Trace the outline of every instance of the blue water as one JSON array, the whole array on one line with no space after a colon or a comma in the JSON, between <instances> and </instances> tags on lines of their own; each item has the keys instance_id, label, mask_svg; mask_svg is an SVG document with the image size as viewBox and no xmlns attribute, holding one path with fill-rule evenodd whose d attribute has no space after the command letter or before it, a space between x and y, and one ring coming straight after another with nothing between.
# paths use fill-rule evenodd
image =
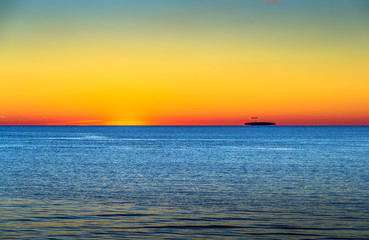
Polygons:
<instances>
[{"instance_id":1,"label":"blue water","mask_svg":"<svg viewBox=\"0 0 369 240\"><path fill-rule=\"evenodd\" d=\"M145 239L150 238L183 239L351 239L369 239L369 127L286 127L282 126L250 127L73 127L1 126L0 131L0 238L97 239Z\"/></svg>"}]
</instances>

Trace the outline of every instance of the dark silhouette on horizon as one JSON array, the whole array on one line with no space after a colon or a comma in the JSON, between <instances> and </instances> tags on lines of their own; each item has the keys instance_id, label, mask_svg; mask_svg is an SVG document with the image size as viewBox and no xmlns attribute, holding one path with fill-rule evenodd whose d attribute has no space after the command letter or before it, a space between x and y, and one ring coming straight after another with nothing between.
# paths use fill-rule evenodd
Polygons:
<instances>
[{"instance_id":1,"label":"dark silhouette on horizon","mask_svg":"<svg viewBox=\"0 0 369 240\"><path fill-rule=\"evenodd\" d=\"M260 118L258 117L251 117L249 118L255 121L245 123L245 125L252 126L265 126L276 125L275 123L271 122L260 122L256 121Z\"/></svg>"},{"instance_id":2,"label":"dark silhouette on horizon","mask_svg":"<svg viewBox=\"0 0 369 240\"><path fill-rule=\"evenodd\" d=\"M256 126L260 125L263 126L267 126L276 125L276 123L270 122L258 122L254 121L256 122L249 122L245 123L245 125L252 126L256 125Z\"/></svg>"}]
</instances>

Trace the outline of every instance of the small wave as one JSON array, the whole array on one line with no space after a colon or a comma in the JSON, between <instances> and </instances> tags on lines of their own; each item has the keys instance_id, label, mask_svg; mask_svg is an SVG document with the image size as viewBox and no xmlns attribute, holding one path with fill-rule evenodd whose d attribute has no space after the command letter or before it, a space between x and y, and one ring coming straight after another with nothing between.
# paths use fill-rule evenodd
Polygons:
<instances>
[{"instance_id":1,"label":"small wave","mask_svg":"<svg viewBox=\"0 0 369 240\"><path fill-rule=\"evenodd\" d=\"M263 150L278 151L293 151L297 149L293 148L269 148L261 147L259 148L255 148L258 150Z\"/></svg>"},{"instance_id":2,"label":"small wave","mask_svg":"<svg viewBox=\"0 0 369 240\"><path fill-rule=\"evenodd\" d=\"M2 144L4 145L0 145L0 148L16 148L23 147L26 145L22 144Z\"/></svg>"},{"instance_id":3,"label":"small wave","mask_svg":"<svg viewBox=\"0 0 369 240\"><path fill-rule=\"evenodd\" d=\"M132 213L106 213L102 214L97 214L93 216L100 217L141 217L152 216L155 214L148 214Z\"/></svg>"},{"instance_id":4,"label":"small wave","mask_svg":"<svg viewBox=\"0 0 369 240\"><path fill-rule=\"evenodd\" d=\"M239 226L229 225L165 225L161 226L146 226L143 228L150 228L159 229L163 228L188 229L217 229L222 228L220 229L229 228L240 228Z\"/></svg>"},{"instance_id":5,"label":"small wave","mask_svg":"<svg viewBox=\"0 0 369 240\"><path fill-rule=\"evenodd\" d=\"M79 137L54 137L38 138L36 139L43 140L89 140L110 141L196 141L213 142L217 142L238 141L245 141L248 139L236 139L238 138L231 139L221 138L217 139L199 138L118 138L120 137L115 138L111 138L104 136L83 136Z\"/></svg>"},{"instance_id":6,"label":"small wave","mask_svg":"<svg viewBox=\"0 0 369 240\"><path fill-rule=\"evenodd\" d=\"M105 141L112 141L119 140L121 139L108 138L104 136L83 136L81 137L56 137L40 138L38 139L45 140L83 140L88 140Z\"/></svg>"}]
</instances>

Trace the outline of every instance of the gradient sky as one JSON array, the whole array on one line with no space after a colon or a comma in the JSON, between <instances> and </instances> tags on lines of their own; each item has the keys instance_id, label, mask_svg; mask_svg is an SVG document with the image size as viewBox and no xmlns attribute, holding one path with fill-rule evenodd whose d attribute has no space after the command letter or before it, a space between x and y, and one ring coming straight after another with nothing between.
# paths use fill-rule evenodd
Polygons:
<instances>
[{"instance_id":1,"label":"gradient sky","mask_svg":"<svg viewBox=\"0 0 369 240\"><path fill-rule=\"evenodd\" d=\"M0 124L57 124L129 125L134 124L157 125L238 125L249 120L249 116L260 116L262 120L276 122L280 124L369 124L369 0L282 0L276 1L250 0L64 0L0 0Z\"/></svg>"}]
</instances>

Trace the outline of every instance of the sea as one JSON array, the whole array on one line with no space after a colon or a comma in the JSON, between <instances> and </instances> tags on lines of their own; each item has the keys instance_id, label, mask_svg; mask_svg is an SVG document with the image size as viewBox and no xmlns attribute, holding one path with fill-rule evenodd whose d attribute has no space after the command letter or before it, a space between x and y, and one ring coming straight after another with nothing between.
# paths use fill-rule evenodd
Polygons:
<instances>
[{"instance_id":1,"label":"sea","mask_svg":"<svg viewBox=\"0 0 369 240\"><path fill-rule=\"evenodd\" d=\"M0 126L0 238L5 239L369 239L369 126Z\"/></svg>"}]
</instances>

